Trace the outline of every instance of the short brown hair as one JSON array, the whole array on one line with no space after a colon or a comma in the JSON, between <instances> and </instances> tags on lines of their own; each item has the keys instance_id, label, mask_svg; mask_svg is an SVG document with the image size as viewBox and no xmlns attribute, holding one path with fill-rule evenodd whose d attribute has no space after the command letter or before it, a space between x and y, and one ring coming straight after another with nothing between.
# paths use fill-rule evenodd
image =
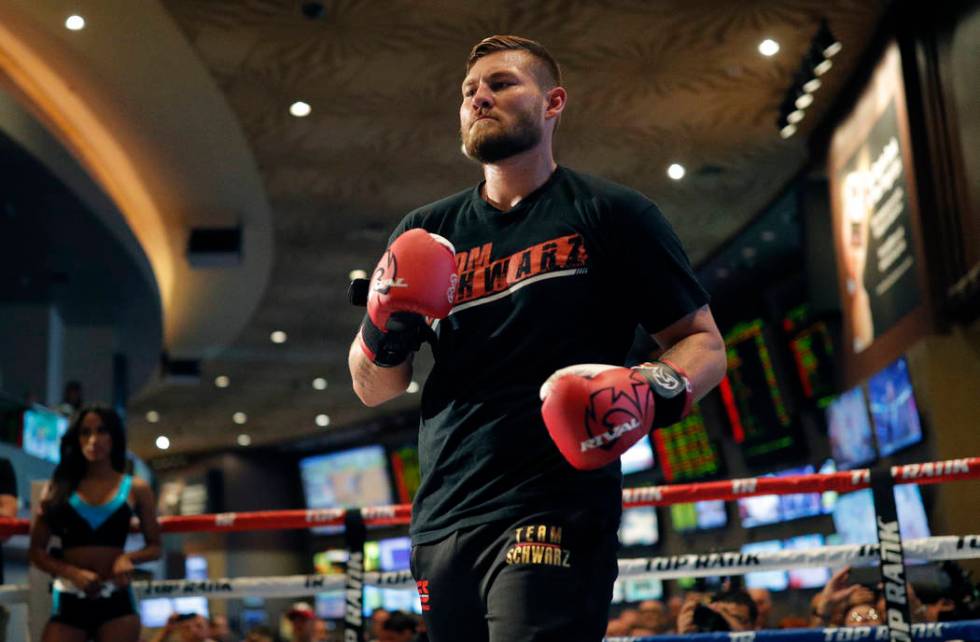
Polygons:
<instances>
[{"instance_id":1,"label":"short brown hair","mask_svg":"<svg viewBox=\"0 0 980 642\"><path fill-rule=\"evenodd\" d=\"M467 61L466 72L467 74L474 64L481 58L493 53L504 51L524 51L531 55L536 61L534 73L540 85L546 90L561 85L562 80L560 68L556 60L546 48L538 42L518 36L510 35L494 35L484 39L472 48Z\"/></svg>"}]
</instances>

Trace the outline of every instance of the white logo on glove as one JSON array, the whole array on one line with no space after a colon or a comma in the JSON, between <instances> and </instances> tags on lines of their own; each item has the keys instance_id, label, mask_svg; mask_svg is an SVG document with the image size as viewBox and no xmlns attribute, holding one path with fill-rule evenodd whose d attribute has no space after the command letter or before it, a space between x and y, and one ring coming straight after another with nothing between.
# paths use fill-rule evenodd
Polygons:
<instances>
[{"instance_id":1,"label":"white logo on glove","mask_svg":"<svg viewBox=\"0 0 980 642\"><path fill-rule=\"evenodd\" d=\"M626 422L615 426L609 431L580 442L581 452L585 452L600 447L616 440L626 433L641 427L640 420L633 418Z\"/></svg>"}]
</instances>

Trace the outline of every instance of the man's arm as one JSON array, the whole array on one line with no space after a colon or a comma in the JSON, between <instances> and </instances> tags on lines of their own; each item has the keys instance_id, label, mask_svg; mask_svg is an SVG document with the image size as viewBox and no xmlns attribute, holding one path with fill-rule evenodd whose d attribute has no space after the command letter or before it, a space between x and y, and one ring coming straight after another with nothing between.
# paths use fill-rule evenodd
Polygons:
<instances>
[{"instance_id":1,"label":"man's arm","mask_svg":"<svg viewBox=\"0 0 980 642\"><path fill-rule=\"evenodd\" d=\"M367 406L372 407L377 406L398 396L406 390L411 380L413 370L411 357L395 367L381 367L374 364L367 356L359 344L360 339L356 337L349 350L348 364L352 379L354 390L360 400Z\"/></svg>"},{"instance_id":2,"label":"man's arm","mask_svg":"<svg viewBox=\"0 0 980 642\"><path fill-rule=\"evenodd\" d=\"M705 305L652 335L664 351L659 358L668 361L684 371L691 384L694 401L700 399L721 382L727 368L727 361L725 345L709 307Z\"/></svg>"}]
</instances>

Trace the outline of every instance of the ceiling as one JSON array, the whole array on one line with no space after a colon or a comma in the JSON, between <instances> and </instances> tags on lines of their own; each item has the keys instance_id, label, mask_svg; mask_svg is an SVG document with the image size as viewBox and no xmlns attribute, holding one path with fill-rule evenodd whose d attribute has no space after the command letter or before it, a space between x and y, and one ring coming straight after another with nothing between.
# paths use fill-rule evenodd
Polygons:
<instances>
[{"instance_id":1,"label":"ceiling","mask_svg":"<svg viewBox=\"0 0 980 642\"><path fill-rule=\"evenodd\" d=\"M806 162L806 138L852 73L884 10L886 0L540 0L529 4L505 1L347 0L327 1L321 17L306 18L298 0L164 0L163 5L215 83L238 121L257 164L271 212L274 255L270 276L256 308L235 340L202 363L202 383L189 386L152 386L134 399L130 414L133 449L143 456L154 457L153 438L167 433L172 453L235 446L237 434L248 433L253 444L278 442L367 421L418 404L411 394L375 410L361 407L350 388L345 355L362 313L345 303L349 271L373 268L391 229L408 210L478 182L481 170L460 155L456 120L464 60L472 44L493 33L517 33L543 42L561 63L570 98L556 141L558 162L638 188L659 203L697 264L703 261L778 196ZM823 17L844 46L796 137L781 140L775 124L779 105ZM767 36L779 42L782 50L770 59L758 54L757 44ZM288 107L296 99L310 103L313 112L303 119L290 116ZM664 170L675 161L689 170L683 181L671 181ZM269 341L275 329L288 333L283 345ZM330 415L330 428L316 426L317 414ZM230 377L227 389L213 385L217 375ZM329 381L324 391L310 385L317 376ZM149 409L160 413L157 425L144 420ZM232 422L236 411L248 415L244 425ZM221 294L215 293L213 307L222 308Z\"/></svg>"}]
</instances>

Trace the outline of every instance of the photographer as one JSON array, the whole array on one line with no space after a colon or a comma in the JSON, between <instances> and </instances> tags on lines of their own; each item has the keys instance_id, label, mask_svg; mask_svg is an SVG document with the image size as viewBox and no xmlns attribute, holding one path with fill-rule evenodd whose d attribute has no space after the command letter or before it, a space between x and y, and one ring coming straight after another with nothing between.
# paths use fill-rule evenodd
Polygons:
<instances>
[{"instance_id":1,"label":"photographer","mask_svg":"<svg viewBox=\"0 0 980 642\"><path fill-rule=\"evenodd\" d=\"M715 595L709 602L705 602L706 594L690 593L678 616L677 630L680 634L723 631L741 632L753 630L758 617L757 607L749 594L741 589L729 589Z\"/></svg>"}]
</instances>

